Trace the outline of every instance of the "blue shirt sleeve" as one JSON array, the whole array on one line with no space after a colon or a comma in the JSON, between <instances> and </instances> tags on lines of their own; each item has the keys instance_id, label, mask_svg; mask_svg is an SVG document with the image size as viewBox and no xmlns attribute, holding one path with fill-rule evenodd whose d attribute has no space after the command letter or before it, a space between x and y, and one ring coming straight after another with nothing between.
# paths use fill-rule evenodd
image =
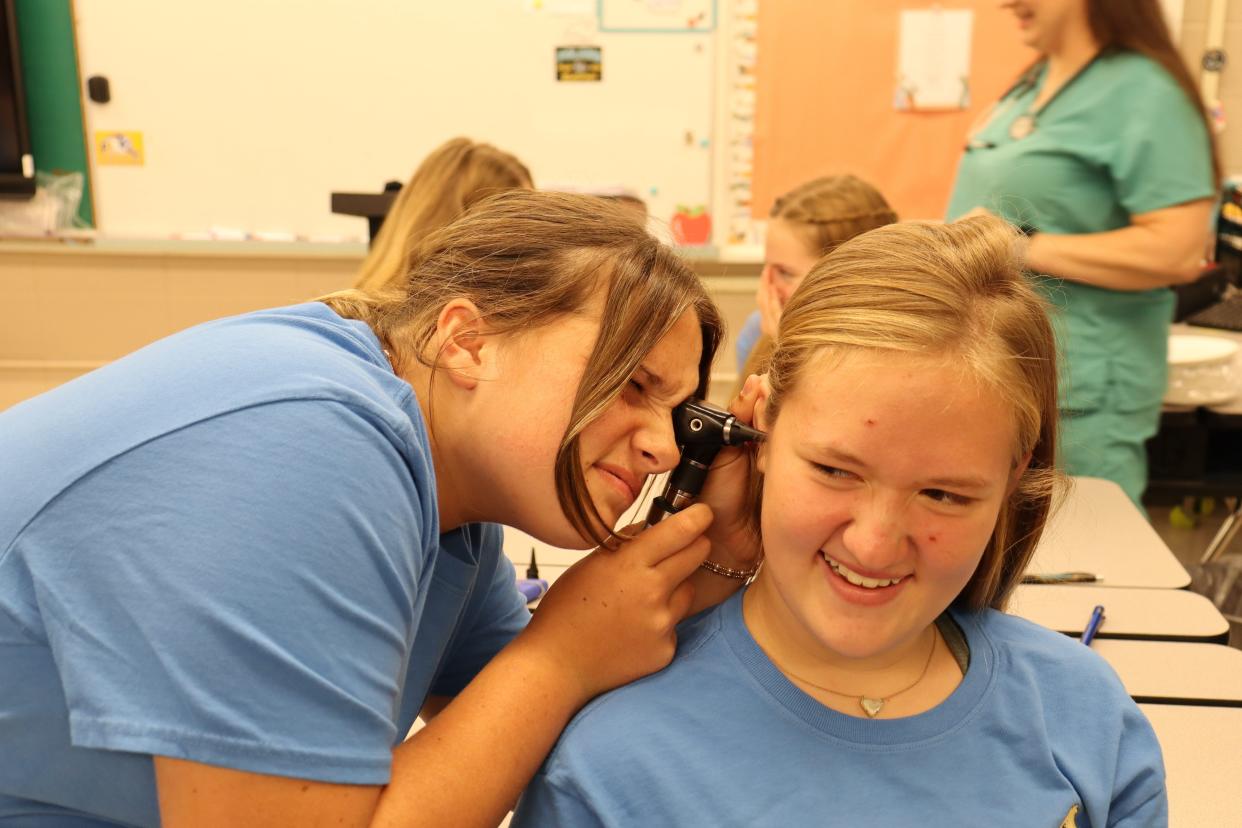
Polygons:
<instances>
[{"instance_id":1,"label":"blue shirt sleeve","mask_svg":"<svg viewBox=\"0 0 1242 828\"><path fill-rule=\"evenodd\" d=\"M1123 727L1114 784L1113 798L1109 809L1108 826L1131 828L1168 825L1168 803L1165 773L1159 743L1152 727L1140 710L1126 698L1122 708Z\"/></svg>"},{"instance_id":2,"label":"blue shirt sleeve","mask_svg":"<svg viewBox=\"0 0 1242 828\"><path fill-rule=\"evenodd\" d=\"M582 799L572 784L559 784L542 770L533 780L521 797L511 822L511 828L545 828L545 826L571 828L590 828L605 825L599 813Z\"/></svg>"},{"instance_id":3,"label":"blue shirt sleeve","mask_svg":"<svg viewBox=\"0 0 1242 828\"><path fill-rule=\"evenodd\" d=\"M743 325L739 330L736 343L736 356L739 375L745 370L746 362L762 333L760 312L756 309L747 318Z\"/></svg>"},{"instance_id":4,"label":"blue shirt sleeve","mask_svg":"<svg viewBox=\"0 0 1242 828\"><path fill-rule=\"evenodd\" d=\"M516 574L512 563L503 553L503 531L498 524L481 525L480 559L487 568L481 567L479 578L442 670L431 691L435 695L455 696L473 679L475 675L529 623L531 615L516 585Z\"/></svg>"},{"instance_id":5,"label":"blue shirt sleeve","mask_svg":"<svg viewBox=\"0 0 1242 828\"><path fill-rule=\"evenodd\" d=\"M23 538L49 642L61 670L74 745L176 757L242 770L345 783L378 784L388 781L401 680L419 618L415 616L419 580L428 567L426 534L435 529L435 482L411 471L411 452L394 425L351 405L309 400L264 404L205 420L150 441L106 463L70 488L39 517Z\"/></svg>"}]
</instances>

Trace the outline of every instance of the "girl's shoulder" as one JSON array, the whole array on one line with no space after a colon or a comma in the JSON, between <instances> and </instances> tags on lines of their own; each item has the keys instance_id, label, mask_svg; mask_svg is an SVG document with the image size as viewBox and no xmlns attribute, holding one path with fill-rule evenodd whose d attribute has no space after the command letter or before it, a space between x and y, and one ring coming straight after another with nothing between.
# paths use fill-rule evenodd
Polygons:
<instances>
[{"instance_id":1,"label":"girl's shoulder","mask_svg":"<svg viewBox=\"0 0 1242 828\"><path fill-rule=\"evenodd\" d=\"M1055 676L1055 680L1048 682L1053 688L1074 692L1081 686L1110 687L1115 694L1126 695L1119 679L1105 659L1089 647L1083 646L1077 639L1036 624L1026 619L993 609L986 609L982 611L954 613L954 617L967 631L968 641L971 637L970 627L995 650L999 671L1044 684L1044 678Z\"/></svg>"}]
</instances>

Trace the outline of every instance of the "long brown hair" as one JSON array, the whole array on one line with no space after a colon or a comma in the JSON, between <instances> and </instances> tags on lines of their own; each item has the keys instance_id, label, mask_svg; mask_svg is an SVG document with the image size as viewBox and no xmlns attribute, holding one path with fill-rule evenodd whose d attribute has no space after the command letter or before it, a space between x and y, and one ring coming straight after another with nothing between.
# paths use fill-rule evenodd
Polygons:
<instances>
[{"instance_id":1,"label":"long brown hair","mask_svg":"<svg viewBox=\"0 0 1242 828\"><path fill-rule=\"evenodd\" d=\"M1043 530L1060 476L1056 470L1057 408L1057 362L1054 336L1044 303L1022 275L1015 230L999 219L983 215L946 225L914 222L881 227L844 244L817 264L785 307L768 373L771 390L765 411L774 424L784 401L818 354L860 349L942 356L955 362L1011 404L1018 433L1013 455L1015 465L1029 453L1029 464L1004 502L978 567L955 601L966 609L1003 608L1014 587L1019 583ZM756 508L762 500L761 484L756 493Z\"/></svg>"},{"instance_id":2,"label":"long brown hair","mask_svg":"<svg viewBox=\"0 0 1242 828\"><path fill-rule=\"evenodd\" d=\"M355 278L353 287L373 290L403 278L407 258L412 248L430 233L448 224L474 204L488 196L511 189L532 187L532 178L528 169L516 157L493 146L459 137L445 142L426 157L396 198Z\"/></svg>"},{"instance_id":3,"label":"long brown hair","mask_svg":"<svg viewBox=\"0 0 1242 828\"><path fill-rule=\"evenodd\" d=\"M319 298L341 316L366 322L393 354L395 366L414 360L435 369L439 357L432 347L438 314L447 302L460 296L472 300L496 336L526 331L583 311L603 287L607 291L597 340L587 363L555 461L556 488L562 512L583 537L600 545L617 537L595 509L582 474L579 436L621 393L641 361L687 310L695 312L703 335L697 395L705 396L712 361L723 331L720 315L697 276L677 255L633 220L631 209L599 197L515 190L485 199L454 222L428 236L411 254L407 275L398 285L377 291L347 290Z\"/></svg>"}]
</instances>

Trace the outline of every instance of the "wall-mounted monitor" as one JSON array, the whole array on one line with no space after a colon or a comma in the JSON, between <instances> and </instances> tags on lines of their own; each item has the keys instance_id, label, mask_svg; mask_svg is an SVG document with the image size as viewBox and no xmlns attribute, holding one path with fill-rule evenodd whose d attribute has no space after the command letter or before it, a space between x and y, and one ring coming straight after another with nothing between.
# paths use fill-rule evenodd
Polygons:
<instances>
[{"instance_id":1,"label":"wall-mounted monitor","mask_svg":"<svg viewBox=\"0 0 1242 828\"><path fill-rule=\"evenodd\" d=\"M0 198L17 198L30 197L35 191L35 173L26 108L15 8L16 0L0 0Z\"/></svg>"}]
</instances>

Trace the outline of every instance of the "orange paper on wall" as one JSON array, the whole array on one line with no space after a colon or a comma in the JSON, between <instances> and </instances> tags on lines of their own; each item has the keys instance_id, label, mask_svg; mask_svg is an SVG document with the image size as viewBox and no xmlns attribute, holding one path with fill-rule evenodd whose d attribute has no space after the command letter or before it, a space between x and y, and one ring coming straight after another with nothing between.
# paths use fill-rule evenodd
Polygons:
<instances>
[{"instance_id":1,"label":"orange paper on wall","mask_svg":"<svg viewBox=\"0 0 1242 828\"><path fill-rule=\"evenodd\" d=\"M966 0L950 4L896 0L822 0L812 3L801 0L765 0L759 6L753 209L755 218L764 218L777 195L817 175L851 172L875 184L903 218L942 218L967 132L980 113L1002 94L1036 55L1021 43L1015 18L992 0ZM893 105L897 79L899 11L939 7L974 10L970 75L970 105L962 111L898 112Z\"/></svg>"}]
</instances>

